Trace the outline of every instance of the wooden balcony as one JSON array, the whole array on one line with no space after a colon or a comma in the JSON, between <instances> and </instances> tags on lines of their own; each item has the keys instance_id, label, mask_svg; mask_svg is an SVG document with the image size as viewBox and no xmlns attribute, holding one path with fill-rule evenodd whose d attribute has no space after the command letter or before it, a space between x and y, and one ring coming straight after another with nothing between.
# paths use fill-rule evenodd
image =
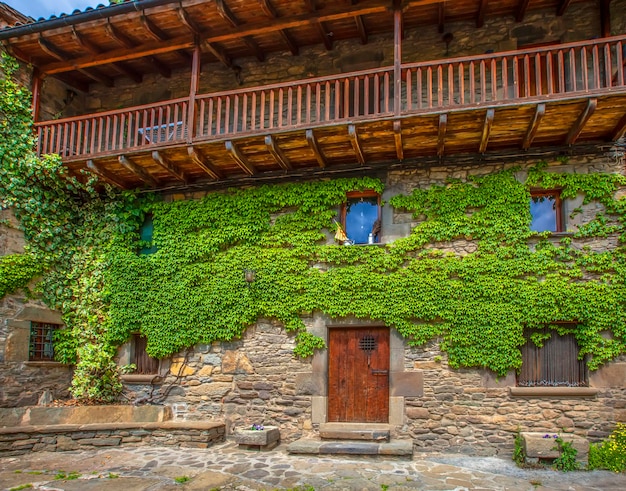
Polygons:
<instances>
[{"instance_id":1,"label":"wooden balcony","mask_svg":"<svg viewBox=\"0 0 626 491\"><path fill-rule=\"evenodd\" d=\"M451 155L496 153L510 150L616 140L626 133L626 36L621 36L540 48L401 65L339 75L181 98L142 106L37 123L38 153L58 153L73 173L84 167L119 187L183 188L189 186L271 179L277 176L319 174L430 157L446 158Z\"/></svg>"}]
</instances>

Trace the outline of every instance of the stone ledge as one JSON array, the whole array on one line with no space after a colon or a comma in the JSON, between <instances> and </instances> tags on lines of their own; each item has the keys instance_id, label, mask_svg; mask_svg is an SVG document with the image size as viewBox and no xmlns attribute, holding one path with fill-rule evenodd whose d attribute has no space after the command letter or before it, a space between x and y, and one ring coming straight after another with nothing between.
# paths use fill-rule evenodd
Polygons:
<instances>
[{"instance_id":1,"label":"stone ledge","mask_svg":"<svg viewBox=\"0 0 626 491\"><path fill-rule=\"evenodd\" d=\"M327 455L348 454L346 455L371 455L400 456L411 457L413 454L413 440L392 440L388 442L358 441L340 440L342 441L333 441L303 438L289 444L287 448L287 452L292 454Z\"/></svg>"},{"instance_id":2,"label":"stone ledge","mask_svg":"<svg viewBox=\"0 0 626 491\"><path fill-rule=\"evenodd\" d=\"M141 423L131 422L86 424L40 425L21 426L0 428L0 455L10 456L36 451L66 451L92 447L135 445L145 445L192 446L196 448L207 448L215 443L225 441L225 425L219 422L187 421L167 421L163 422Z\"/></svg>"},{"instance_id":3,"label":"stone ledge","mask_svg":"<svg viewBox=\"0 0 626 491\"><path fill-rule=\"evenodd\" d=\"M549 398L560 397L564 398L575 397L595 397L599 389L587 387L509 387L510 395L514 397L542 397Z\"/></svg>"},{"instance_id":4,"label":"stone ledge","mask_svg":"<svg viewBox=\"0 0 626 491\"><path fill-rule=\"evenodd\" d=\"M67 433L85 431L111 431L131 429L136 429L155 430L166 429L175 430L179 429L186 430L208 430L216 428L223 428L224 424L220 422L188 421L165 421L163 422L124 422L104 423L82 424L37 425L28 425L8 427L0 427L0 435L5 435L22 433L26 434L35 433Z\"/></svg>"}]
</instances>

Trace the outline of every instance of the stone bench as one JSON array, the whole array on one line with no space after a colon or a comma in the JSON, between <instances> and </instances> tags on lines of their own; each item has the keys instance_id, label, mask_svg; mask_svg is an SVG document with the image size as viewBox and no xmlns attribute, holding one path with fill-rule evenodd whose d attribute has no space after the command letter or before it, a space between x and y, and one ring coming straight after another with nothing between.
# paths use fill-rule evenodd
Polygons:
<instances>
[{"instance_id":1,"label":"stone bench","mask_svg":"<svg viewBox=\"0 0 626 491\"><path fill-rule=\"evenodd\" d=\"M172 416L169 408L162 406L87 406L64 408L17 408L13 410L14 418L2 419L4 425L7 421L15 426L0 426L0 455L8 456L22 454L35 451L65 451L92 448L150 445L206 448L225 439L225 425L221 422L193 421L173 421L165 418ZM10 410L0 411L0 418L4 413ZM37 424L14 424L26 422Z\"/></svg>"},{"instance_id":2,"label":"stone bench","mask_svg":"<svg viewBox=\"0 0 626 491\"><path fill-rule=\"evenodd\" d=\"M573 448L577 450L576 460L582 465L586 466L588 461L589 447L589 443L587 439L573 434L563 434L539 432L520 432L526 463L531 464L535 464L543 460L553 460L559 457L560 455L556 441L556 436L560 437L563 441L571 443Z\"/></svg>"}]
</instances>

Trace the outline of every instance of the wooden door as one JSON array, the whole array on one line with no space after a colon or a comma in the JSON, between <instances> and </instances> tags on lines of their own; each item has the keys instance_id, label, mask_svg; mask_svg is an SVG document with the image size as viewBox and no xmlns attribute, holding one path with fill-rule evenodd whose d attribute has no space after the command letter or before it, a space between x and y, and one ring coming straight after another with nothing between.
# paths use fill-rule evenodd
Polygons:
<instances>
[{"instance_id":1,"label":"wooden door","mask_svg":"<svg viewBox=\"0 0 626 491\"><path fill-rule=\"evenodd\" d=\"M389 331L386 327L331 328L329 332L328 395L328 422L388 422L389 400Z\"/></svg>"}]
</instances>

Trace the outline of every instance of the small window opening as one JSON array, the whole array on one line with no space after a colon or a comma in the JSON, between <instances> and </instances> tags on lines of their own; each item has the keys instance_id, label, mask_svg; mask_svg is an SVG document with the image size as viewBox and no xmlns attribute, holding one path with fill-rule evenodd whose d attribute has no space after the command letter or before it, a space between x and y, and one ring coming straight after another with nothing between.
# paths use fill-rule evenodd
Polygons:
<instances>
[{"instance_id":1,"label":"small window opening","mask_svg":"<svg viewBox=\"0 0 626 491\"><path fill-rule=\"evenodd\" d=\"M521 347L522 357L522 365L517 378L517 385L523 387L583 387L588 386L588 372L585 360L579 360L579 348L574 335L570 334L559 335L557 331L547 328L543 330L532 330L525 333L526 343ZM542 346L537 346L531 338L531 333L536 333L543 337Z\"/></svg>"},{"instance_id":2,"label":"small window opening","mask_svg":"<svg viewBox=\"0 0 626 491\"><path fill-rule=\"evenodd\" d=\"M153 242L153 234L154 230L153 215L149 213L145 215L144 221L139 230L140 239L141 243L141 247L138 254L146 255L155 253L157 249Z\"/></svg>"},{"instance_id":3,"label":"small window opening","mask_svg":"<svg viewBox=\"0 0 626 491\"><path fill-rule=\"evenodd\" d=\"M562 204L559 190L550 190L548 191L531 191L530 209L531 217L531 230L538 232L550 231L553 232L563 232L562 219Z\"/></svg>"},{"instance_id":4,"label":"small window opening","mask_svg":"<svg viewBox=\"0 0 626 491\"><path fill-rule=\"evenodd\" d=\"M159 359L154 358L149 356L146 351L147 345L147 338L139 334L133 334L133 356L131 361L136 367L133 373L138 374L150 375L159 373Z\"/></svg>"},{"instance_id":5,"label":"small window opening","mask_svg":"<svg viewBox=\"0 0 626 491\"><path fill-rule=\"evenodd\" d=\"M29 349L29 361L54 361L54 334L61 326L58 324L35 322L31 322L30 330Z\"/></svg>"},{"instance_id":6,"label":"small window opening","mask_svg":"<svg viewBox=\"0 0 626 491\"><path fill-rule=\"evenodd\" d=\"M347 200L342 209L342 224L348 238L356 244L360 244L375 243L380 241L381 225L381 218L380 195L373 191L366 191L364 192L358 192L348 193Z\"/></svg>"}]
</instances>

